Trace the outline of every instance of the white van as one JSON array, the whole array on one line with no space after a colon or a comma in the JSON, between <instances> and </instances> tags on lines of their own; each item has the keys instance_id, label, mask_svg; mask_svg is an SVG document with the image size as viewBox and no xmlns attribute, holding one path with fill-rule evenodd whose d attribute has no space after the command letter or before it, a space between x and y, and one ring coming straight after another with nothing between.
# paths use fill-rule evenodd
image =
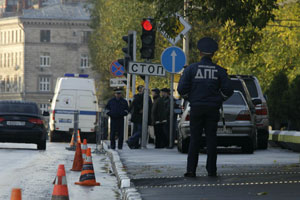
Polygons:
<instances>
[{"instance_id":1,"label":"white van","mask_svg":"<svg viewBox=\"0 0 300 200\"><path fill-rule=\"evenodd\" d=\"M98 103L95 90L95 84L93 79L85 78L89 76L87 75L65 74L65 77L61 77L57 79L54 95L51 101L51 108L49 125L50 127L50 141L61 141L59 140L70 138L71 135L74 129L74 115L75 111L79 111L79 119L78 128L80 131L82 138L87 138L91 142L95 142L96 136L95 130L97 123L98 117Z\"/></svg>"}]
</instances>

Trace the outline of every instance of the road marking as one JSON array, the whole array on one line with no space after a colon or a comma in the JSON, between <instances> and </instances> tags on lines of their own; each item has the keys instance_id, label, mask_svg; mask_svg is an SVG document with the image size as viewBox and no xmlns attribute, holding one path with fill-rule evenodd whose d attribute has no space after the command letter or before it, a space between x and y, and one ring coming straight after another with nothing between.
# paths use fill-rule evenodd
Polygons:
<instances>
[{"instance_id":1,"label":"road marking","mask_svg":"<svg viewBox=\"0 0 300 200\"><path fill-rule=\"evenodd\" d=\"M162 185L144 186L136 186L137 189L145 189L164 188L173 188L180 187L184 188L191 187L208 187L227 186L236 186L261 185L265 185L284 184L299 184L300 182L300 180L295 180L297 181L282 181L276 182L278 181L270 182L254 182L236 183L231 183L213 184L193 184L175 185Z\"/></svg>"},{"instance_id":2,"label":"road marking","mask_svg":"<svg viewBox=\"0 0 300 200\"><path fill-rule=\"evenodd\" d=\"M265 172L259 173L261 172L253 173L245 173L227 174L218 174L218 176L248 176L265 175L279 175L296 174L300 174L300 170L298 173L297 171L291 172L287 172L281 171L283 172ZM155 176L153 177L144 177L132 178L132 180L150 179L162 179L179 178L184 178L181 176L161 176L155 177ZM199 174L201 175L197 175L197 177L205 177L208 175L206 174Z\"/></svg>"}]
</instances>

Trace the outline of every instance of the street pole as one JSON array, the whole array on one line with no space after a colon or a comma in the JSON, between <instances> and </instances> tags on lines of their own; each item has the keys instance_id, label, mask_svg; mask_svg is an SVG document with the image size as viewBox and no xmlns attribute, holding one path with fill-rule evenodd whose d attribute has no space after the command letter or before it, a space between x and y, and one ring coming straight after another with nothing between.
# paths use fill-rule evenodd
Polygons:
<instances>
[{"instance_id":1,"label":"street pole","mask_svg":"<svg viewBox=\"0 0 300 200\"><path fill-rule=\"evenodd\" d=\"M186 64L190 63L188 62L189 52L189 35L190 34L186 33L183 38L183 52L185 53L186 57ZM188 5L188 1L190 0L184 0L184 18L186 21L187 22L188 22L187 11Z\"/></svg>"},{"instance_id":2,"label":"street pole","mask_svg":"<svg viewBox=\"0 0 300 200\"><path fill-rule=\"evenodd\" d=\"M133 31L133 62L136 62L136 31ZM136 75L134 74L132 74L132 97L134 97L136 89ZM133 123L131 123L131 135L133 135Z\"/></svg>"},{"instance_id":3,"label":"street pole","mask_svg":"<svg viewBox=\"0 0 300 200\"><path fill-rule=\"evenodd\" d=\"M128 114L124 119L124 140L126 141L128 138ZM130 76L132 75L128 74L127 73L127 78L126 93L126 98L127 102L129 101L130 85Z\"/></svg>"},{"instance_id":4,"label":"street pole","mask_svg":"<svg viewBox=\"0 0 300 200\"><path fill-rule=\"evenodd\" d=\"M145 75L145 83L143 105L143 113L142 130L142 135L141 148L145 149L146 147L147 149L147 143L148 127L148 123L149 101L149 75Z\"/></svg>"},{"instance_id":5,"label":"street pole","mask_svg":"<svg viewBox=\"0 0 300 200\"><path fill-rule=\"evenodd\" d=\"M171 85L170 90L170 98L169 96L170 100L170 126L169 131L170 129L169 138L169 148L173 148L173 126L174 110L174 102L173 93L174 87L173 89L174 77L174 73L171 73L171 82L170 87Z\"/></svg>"}]
</instances>

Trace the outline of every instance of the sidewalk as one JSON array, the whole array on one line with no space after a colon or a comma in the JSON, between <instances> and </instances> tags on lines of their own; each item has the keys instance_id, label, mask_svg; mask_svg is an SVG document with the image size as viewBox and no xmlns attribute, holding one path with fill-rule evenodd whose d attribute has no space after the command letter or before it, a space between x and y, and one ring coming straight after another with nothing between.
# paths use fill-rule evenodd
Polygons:
<instances>
[{"instance_id":1,"label":"sidewalk","mask_svg":"<svg viewBox=\"0 0 300 200\"><path fill-rule=\"evenodd\" d=\"M186 170L187 158L187 154L178 153L176 146L172 149L155 149L153 144L148 144L146 149L130 149L125 142L122 150L115 150L107 149L110 141L104 141L106 150L111 154L112 165L116 165L119 166L115 173L119 180L120 185L123 180L123 187L121 187L124 200L130 199L129 197L135 195L135 200L140 198L139 192L134 184L144 180L154 179L169 178L182 179ZM232 168L240 169L244 172L251 172L256 167L271 167L288 166L296 163L300 163L299 153L291 152L291 151L279 148L270 148L266 150L257 150L252 154L242 154L240 149L236 148L218 148L218 160L217 164L218 170L218 174L222 176L232 172ZM199 157L199 161L197 171L197 176L206 177L207 173L205 169L206 159L206 154L200 152ZM117 173L122 173L120 178Z\"/></svg>"}]
</instances>

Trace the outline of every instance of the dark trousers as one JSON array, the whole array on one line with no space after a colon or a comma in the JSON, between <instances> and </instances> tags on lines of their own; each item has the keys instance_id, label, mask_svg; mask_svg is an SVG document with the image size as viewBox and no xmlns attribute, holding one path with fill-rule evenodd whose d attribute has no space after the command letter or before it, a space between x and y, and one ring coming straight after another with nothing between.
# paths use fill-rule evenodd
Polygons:
<instances>
[{"instance_id":1,"label":"dark trousers","mask_svg":"<svg viewBox=\"0 0 300 200\"><path fill-rule=\"evenodd\" d=\"M123 145L124 131L124 118L111 118L111 130L110 134L111 148L114 149L115 149L116 145L115 139L116 133L117 131L118 141L118 149L122 149Z\"/></svg>"},{"instance_id":2,"label":"dark trousers","mask_svg":"<svg viewBox=\"0 0 300 200\"><path fill-rule=\"evenodd\" d=\"M142 123L134 123L133 132L132 136L128 139L128 145L132 146L133 147L139 147L139 141L141 137L142 131Z\"/></svg>"},{"instance_id":3,"label":"dark trousers","mask_svg":"<svg viewBox=\"0 0 300 200\"><path fill-rule=\"evenodd\" d=\"M205 131L206 139L207 150L207 154L206 169L208 173L216 173L217 169L216 165L217 157L217 139L216 137L217 125L220 116L219 109L215 107L201 106L192 107L190 113L190 129L191 135L187 163L187 172L196 172L197 164L198 166L199 149L201 141L201 137L203 130Z\"/></svg>"},{"instance_id":4,"label":"dark trousers","mask_svg":"<svg viewBox=\"0 0 300 200\"><path fill-rule=\"evenodd\" d=\"M169 148L170 144L170 121L168 117L167 124L166 122L164 126L164 130L166 137L165 135L167 142L166 141L166 146L168 146ZM174 147L174 142L176 138L176 134L177 120L177 115L174 114L173 121L173 129L172 136L171 147Z\"/></svg>"},{"instance_id":5,"label":"dark trousers","mask_svg":"<svg viewBox=\"0 0 300 200\"><path fill-rule=\"evenodd\" d=\"M165 123L161 123L159 124L155 124L154 126L155 142L155 148L163 148L167 146L167 140L166 135L164 129Z\"/></svg>"}]
</instances>

